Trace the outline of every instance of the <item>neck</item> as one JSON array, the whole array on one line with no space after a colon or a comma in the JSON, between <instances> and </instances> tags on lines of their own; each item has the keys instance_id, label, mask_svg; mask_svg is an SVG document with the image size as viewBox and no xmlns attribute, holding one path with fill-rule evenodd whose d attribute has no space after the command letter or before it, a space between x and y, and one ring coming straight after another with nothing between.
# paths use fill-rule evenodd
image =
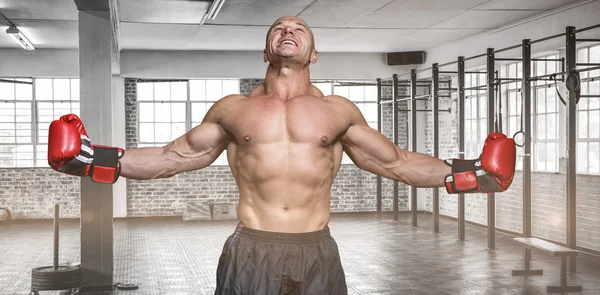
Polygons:
<instances>
[{"instance_id":1,"label":"neck","mask_svg":"<svg viewBox=\"0 0 600 295\"><path fill-rule=\"evenodd\" d=\"M267 95L272 95L282 100L289 100L289 99L297 96L310 94L310 87L311 87L309 65L286 65L282 63L275 64L269 63L264 84L264 89Z\"/></svg>"}]
</instances>

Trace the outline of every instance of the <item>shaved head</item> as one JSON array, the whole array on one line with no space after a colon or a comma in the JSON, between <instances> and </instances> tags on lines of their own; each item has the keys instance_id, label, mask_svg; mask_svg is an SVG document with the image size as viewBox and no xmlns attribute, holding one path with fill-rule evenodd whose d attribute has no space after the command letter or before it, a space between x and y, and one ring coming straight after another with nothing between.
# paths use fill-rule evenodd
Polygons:
<instances>
[{"instance_id":1,"label":"shaved head","mask_svg":"<svg viewBox=\"0 0 600 295\"><path fill-rule=\"evenodd\" d=\"M269 29L267 33L266 40L266 44L268 47L269 41L269 36L271 32L274 27L280 24L284 21L293 21L297 24L304 27L309 32L311 39L311 49L315 50L315 46L314 35L312 31L308 25L302 18L295 16L283 16L274 21L273 23Z\"/></svg>"}]
</instances>

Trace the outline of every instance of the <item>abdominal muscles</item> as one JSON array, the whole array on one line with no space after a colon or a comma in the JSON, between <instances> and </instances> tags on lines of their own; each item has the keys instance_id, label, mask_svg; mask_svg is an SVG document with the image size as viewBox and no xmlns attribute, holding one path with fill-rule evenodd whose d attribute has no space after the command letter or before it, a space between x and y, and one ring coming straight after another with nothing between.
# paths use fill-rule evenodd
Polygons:
<instances>
[{"instance_id":1,"label":"abdominal muscles","mask_svg":"<svg viewBox=\"0 0 600 295\"><path fill-rule=\"evenodd\" d=\"M268 231L287 232L306 232L318 230L324 228L329 220L330 198L330 191L333 180L340 166L342 149L340 144L327 145L325 146L313 143L294 143L286 141L271 143L260 143L252 145L238 146L231 144L228 150L228 157L232 171L240 190L240 201L238 211L238 216L242 224L251 228Z\"/></svg>"}]
</instances>

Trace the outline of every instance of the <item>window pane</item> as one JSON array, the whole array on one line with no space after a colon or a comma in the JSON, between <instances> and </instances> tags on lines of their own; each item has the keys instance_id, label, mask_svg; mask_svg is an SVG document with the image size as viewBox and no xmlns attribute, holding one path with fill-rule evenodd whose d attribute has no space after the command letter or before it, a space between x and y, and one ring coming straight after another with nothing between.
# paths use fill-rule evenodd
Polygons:
<instances>
[{"instance_id":1,"label":"window pane","mask_svg":"<svg viewBox=\"0 0 600 295\"><path fill-rule=\"evenodd\" d=\"M582 138L583 139L588 138L588 123L587 112L583 111L585 112L579 112L579 117L578 134L578 138Z\"/></svg>"},{"instance_id":2,"label":"window pane","mask_svg":"<svg viewBox=\"0 0 600 295\"><path fill-rule=\"evenodd\" d=\"M199 100L201 101L206 100L206 85L205 80L190 80L190 100Z\"/></svg>"},{"instance_id":3,"label":"window pane","mask_svg":"<svg viewBox=\"0 0 600 295\"><path fill-rule=\"evenodd\" d=\"M544 88L537 88L536 103L537 101L536 107L537 105L536 113L539 114L544 113L546 112L545 105L545 97L546 89Z\"/></svg>"},{"instance_id":4,"label":"window pane","mask_svg":"<svg viewBox=\"0 0 600 295\"><path fill-rule=\"evenodd\" d=\"M185 133L185 123L174 123L171 125L172 131L171 129L172 138L173 140L180 137L181 136Z\"/></svg>"},{"instance_id":5,"label":"window pane","mask_svg":"<svg viewBox=\"0 0 600 295\"><path fill-rule=\"evenodd\" d=\"M239 94L240 91L239 86L239 80L223 80L223 88L222 93L223 97L228 95L235 94Z\"/></svg>"},{"instance_id":6,"label":"window pane","mask_svg":"<svg viewBox=\"0 0 600 295\"><path fill-rule=\"evenodd\" d=\"M364 87L362 86L352 86L350 87L349 88L349 97L346 97L352 101L364 101Z\"/></svg>"},{"instance_id":7,"label":"window pane","mask_svg":"<svg viewBox=\"0 0 600 295\"><path fill-rule=\"evenodd\" d=\"M143 82L139 82L141 83L137 83L137 97L138 101L146 101L153 100L154 98L154 94L153 83Z\"/></svg>"},{"instance_id":8,"label":"window pane","mask_svg":"<svg viewBox=\"0 0 600 295\"><path fill-rule=\"evenodd\" d=\"M597 139L600 138L600 111L596 110L595 111L591 111L588 113L589 119L589 138L593 138Z\"/></svg>"},{"instance_id":9,"label":"window pane","mask_svg":"<svg viewBox=\"0 0 600 295\"><path fill-rule=\"evenodd\" d=\"M589 87L589 91L588 91L590 95L600 95L600 81L590 81L592 82L588 82ZM596 108L598 107L596 103ZM597 99L596 100L597 102Z\"/></svg>"},{"instance_id":10,"label":"window pane","mask_svg":"<svg viewBox=\"0 0 600 295\"><path fill-rule=\"evenodd\" d=\"M348 98L349 96L349 87L345 86L335 86L334 84L334 94L337 95Z\"/></svg>"},{"instance_id":11,"label":"window pane","mask_svg":"<svg viewBox=\"0 0 600 295\"><path fill-rule=\"evenodd\" d=\"M163 101L167 101L171 100L170 95L170 83L168 82L155 82L154 85L154 100Z\"/></svg>"},{"instance_id":12,"label":"window pane","mask_svg":"<svg viewBox=\"0 0 600 295\"><path fill-rule=\"evenodd\" d=\"M586 48L582 48L577 51L577 63L587 63L588 61L588 49Z\"/></svg>"},{"instance_id":13,"label":"window pane","mask_svg":"<svg viewBox=\"0 0 600 295\"><path fill-rule=\"evenodd\" d=\"M589 172L594 173L600 173L600 143L598 142L590 142L589 145L588 158L588 162Z\"/></svg>"},{"instance_id":14,"label":"window pane","mask_svg":"<svg viewBox=\"0 0 600 295\"><path fill-rule=\"evenodd\" d=\"M52 79L36 79L35 82L35 94L36 100L52 100L53 94L53 90Z\"/></svg>"},{"instance_id":15,"label":"window pane","mask_svg":"<svg viewBox=\"0 0 600 295\"><path fill-rule=\"evenodd\" d=\"M509 92L508 95L509 115L516 115L517 113L517 105L518 103L516 99L516 92Z\"/></svg>"},{"instance_id":16,"label":"window pane","mask_svg":"<svg viewBox=\"0 0 600 295\"><path fill-rule=\"evenodd\" d=\"M510 117L509 118L509 126L508 131L509 129L509 135L513 135L514 134L518 131L517 122L517 118L512 116Z\"/></svg>"},{"instance_id":17,"label":"window pane","mask_svg":"<svg viewBox=\"0 0 600 295\"><path fill-rule=\"evenodd\" d=\"M485 119L480 119L479 122L480 123L479 126L480 130L479 131L479 138L477 138L478 142L486 138L488 133L487 126L487 120Z\"/></svg>"},{"instance_id":18,"label":"window pane","mask_svg":"<svg viewBox=\"0 0 600 295\"><path fill-rule=\"evenodd\" d=\"M588 159L587 146L587 142L578 142L577 145L577 170L581 172L588 172Z\"/></svg>"},{"instance_id":19,"label":"window pane","mask_svg":"<svg viewBox=\"0 0 600 295\"><path fill-rule=\"evenodd\" d=\"M54 79L53 82L53 95L54 95L53 99L56 100L70 100L70 96L71 92L70 83L69 79Z\"/></svg>"},{"instance_id":20,"label":"window pane","mask_svg":"<svg viewBox=\"0 0 600 295\"><path fill-rule=\"evenodd\" d=\"M465 115L465 119L467 119L471 118L471 99L466 99L465 102L464 109Z\"/></svg>"},{"instance_id":21,"label":"window pane","mask_svg":"<svg viewBox=\"0 0 600 295\"><path fill-rule=\"evenodd\" d=\"M155 104L154 121L157 122L170 122L171 120L170 114L171 112L170 104L166 103L157 103Z\"/></svg>"},{"instance_id":22,"label":"window pane","mask_svg":"<svg viewBox=\"0 0 600 295\"><path fill-rule=\"evenodd\" d=\"M185 122L186 114L186 104L184 103L175 103L171 104L171 116L172 122Z\"/></svg>"},{"instance_id":23,"label":"window pane","mask_svg":"<svg viewBox=\"0 0 600 295\"><path fill-rule=\"evenodd\" d=\"M547 165L546 169L549 171L556 171L557 169L557 154L556 143L554 143L550 142L546 144L547 150L547 157L546 159Z\"/></svg>"},{"instance_id":24,"label":"window pane","mask_svg":"<svg viewBox=\"0 0 600 295\"><path fill-rule=\"evenodd\" d=\"M546 110L548 113L557 112L556 107L556 92L555 90L551 90L546 92Z\"/></svg>"},{"instance_id":25,"label":"window pane","mask_svg":"<svg viewBox=\"0 0 600 295\"><path fill-rule=\"evenodd\" d=\"M171 95L171 100L176 101L186 101L187 99L187 82L172 82L171 85L171 92L170 97Z\"/></svg>"},{"instance_id":26,"label":"window pane","mask_svg":"<svg viewBox=\"0 0 600 295\"><path fill-rule=\"evenodd\" d=\"M15 85L14 83L4 82L0 82L0 99L3 100L14 100L15 98Z\"/></svg>"},{"instance_id":27,"label":"window pane","mask_svg":"<svg viewBox=\"0 0 600 295\"><path fill-rule=\"evenodd\" d=\"M80 100L80 86L79 79L71 79L71 100Z\"/></svg>"},{"instance_id":28,"label":"window pane","mask_svg":"<svg viewBox=\"0 0 600 295\"><path fill-rule=\"evenodd\" d=\"M159 143L163 142L167 142L171 141L171 125L170 123L166 123L162 124L157 123L156 125L155 123L155 142Z\"/></svg>"},{"instance_id":29,"label":"window pane","mask_svg":"<svg viewBox=\"0 0 600 295\"><path fill-rule=\"evenodd\" d=\"M154 103L141 102L139 105L139 121L142 122L153 122L154 118Z\"/></svg>"},{"instance_id":30,"label":"window pane","mask_svg":"<svg viewBox=\"0 0 600 295\"><path fill-rule=\"evenodd\" d=\"M154 124L152 123L140 123L139 138L140 142L154 142Z\"/></svg>"},{"instance_id":31,"label":"window pane","mask_svg":"<svg viewBox=\"0 0 600 295\"><path fill-rule=\"evenodd\" d=\"M487 113L487 97L485 96L479 96L478 101L479 99L479 118L485 118Z\"/></svg>"},{"instance_id":32,"label":"window pane","mask_svg":"<svg viewBox=\"0 0 600 295\"><path fill-rule=\"evenodd\" d=\"M590 48L589 61L591 63L600 63L600 46L594 46ZM596 77L600 75L600 70L594 70L589 72L589 76L592 77Z\"/></svg>"},{"instance_id":33,"label":"window pane","mask_svg":"<svg viewBox=\"0 0 600 295\"><path fill-rule=\"evenodd\" d=\"M222 98L223 97L222 92L222 87L221 80L207 80L206 82L206 86L207 94L206 99L212 101L216 101Z\"/></svg>"},{"instance_id":34,"label":"window pane","mask_svg":"<svg viewBox=\"0 0 600 295\"><path fill-rule=\"evenodd\" d=\"M365 86L365 101L377 101L377 87L375 86Z\"/></svg>"},{"instance_id":35,"label":"window pane","mask_svg":"<svg viewBox=\"0 0 600 295\"><path fill-rule=\"evenodd\" d=\"M556 114L547 114L546 117L547 122L546 129L546 139L557 139L557 124L556 120L557 118Z\"/></svg>"},{"instance_id":36,"label":"window pane","mask_svg":"<svg viewBox=\"0 0 600 295\"><path fill-rule=\"evenodd\" d=\"M536 160L537 170L546 170L546 159L547 155L546 150L545 143L536 143L536 149L537 155Z\"/></svg>"},{"instance_id":37,"label":"window pane","mask_svg":"<svg viewBox=\"0 0 600 295\"><path fill-rule=\"evenodd\" d=\"M206 103L193 103L191 112L192 118L191 117L192 122L201 122L205 115L207 111L206 107Z\"/></svg>"},{"instance_id":38,"label":"window pane","mask_svg":"<svg viewBox=\"0 0 600 295\"><path fill-rule=\"evenodd\" d=\"M15 84L16 92L16 97L14 97L18 100L32 100L32 98L33 92L32 94L33 89L32 85L24 84Z\"/></svg>"},{"instance_id":39,"label":"window pane","mask_svg":"<svg viewBox=\"0 0 600 295\"><path fill-rule=\"evenodd\" d=\"M537 139L546 139L546 116L544 115L538 115L537 118Z\"/></svg>"},{"instance_id":40,"label":"window pane","mask_svg":"<svg viewBox=\"0 0 600 295\"><path fill-rule=\"evenodd\" d=\"M365 106L365 117L368 122L377 122L377 104L375 103L366 103Z\"/></svg>"}]
</instances>

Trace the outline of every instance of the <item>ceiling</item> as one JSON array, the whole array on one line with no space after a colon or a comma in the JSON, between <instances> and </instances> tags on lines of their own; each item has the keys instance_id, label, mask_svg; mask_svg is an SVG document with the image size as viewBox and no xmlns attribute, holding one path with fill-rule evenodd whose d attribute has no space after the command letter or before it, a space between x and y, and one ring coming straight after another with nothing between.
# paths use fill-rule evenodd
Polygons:
<instances>
[{"instance_id":1,"label":"ceiling","mask_svg":"<svg viewBox=\"0 0 600 295\"><path fill-rule=\"evenodd\" d=\"M423 50L468 37L546 12L580 0L226 0L216 19L207 21L204 25L198 24L213 1L191 0L117 0L120 22L121 48L141 50L230 50L259 51L264 48L265 34L274 20L283 15L296 15L302 17L314 31L317 49L323 52L387 52ZM37 49L72 49L78 47L78 12L74 0L0 0L0 12L29 38ZM0 48L21 48L6 34L0 33ZM8 26L0 22L0 29L4 32Z\"/></svg>"}]
</instances>

